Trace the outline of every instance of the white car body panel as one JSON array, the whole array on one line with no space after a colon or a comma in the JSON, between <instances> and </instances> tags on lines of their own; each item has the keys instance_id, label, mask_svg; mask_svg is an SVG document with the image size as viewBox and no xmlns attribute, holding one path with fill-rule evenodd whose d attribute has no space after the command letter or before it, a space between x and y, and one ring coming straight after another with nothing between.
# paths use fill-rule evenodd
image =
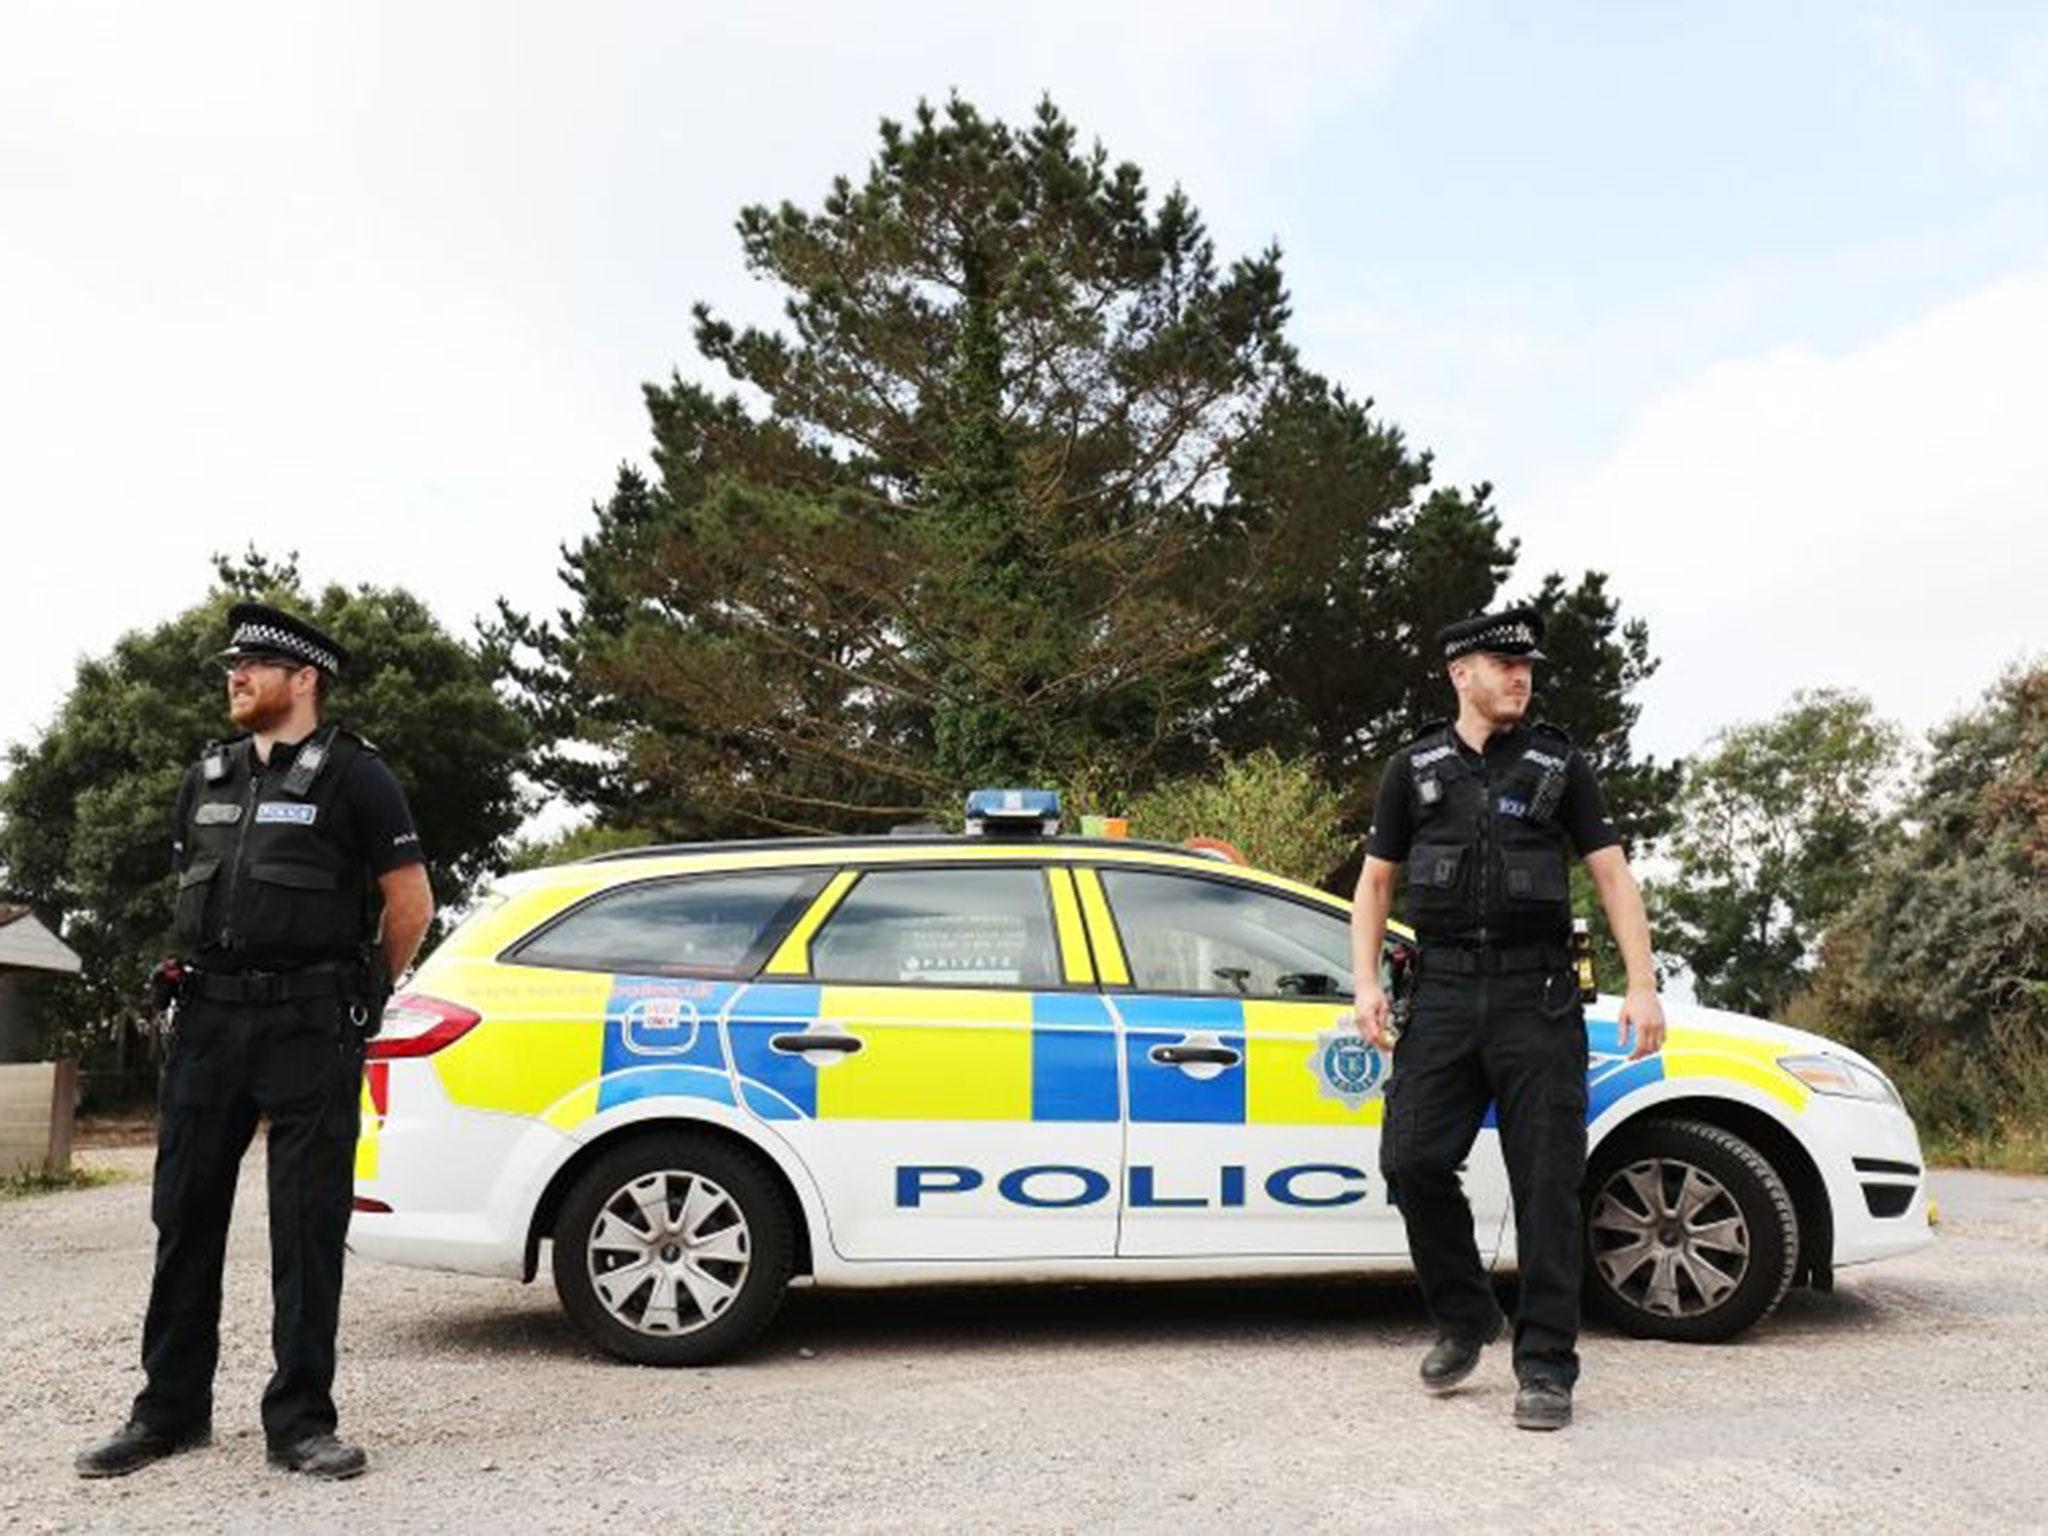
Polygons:
<instances>
[{"instance_id":1,"label":"white car body panel","mask_svg":"<svg viewBox=\"0 0 2048 1536\"><path fill-rule=\"evenodd\" d=\"M703 1020L720 1044L732 1098L654 1095L604 1105L601 1089L635 1069L612 1070L576 1088L589 1101L571 1114L566 1099L523 1114L455 1102L433 1055L384 1061L388 1113L367 1115L357 1194L374 1205L358 1211L349 1242L365 1258L493 1276L524 1276L542 1199L579 1154L621 1132L661 1125L704 1126L740 1138L766 1156L792 1191L808 1234L814 1283L849 1287L969 1281L1198 1279L1343 1273L1406 1268L1405 1240L1377 1167L1378 1124L1329 1125L1144 1123L1131 1118L1130 1027L1115 1013L1118 1121L769 1118L751 1105L729 1026L742 985ZM1594 1155L1621 1126L1662 1106L1706 1099L1769 1119L1811 1157L1831 1212L1833 1265L1859 1264L1910 1251L1930 1241L1921 1150L1911 1118L1897 1104L1812 1093L1774 1064L1777 1056L1826 1053L1868 1066L1856 1053L1816 1035L1712 1010L1672 1005L1670 1061L1639 1070L1610 1049L1596 1048L1588 1139ZM1513 1259L1513 1226L1497 1134L1483 1130L1465 1172L1483 1254ZM1896 1217L1872 1216L1858 1159L1916 1169L1911 1204ZM488 956L429 961L418 986L457 997ZM548 887L544 870L501 885L511 905ZM1604 997L1587 1009L1596 1034L1611 1030L1618 1000ZM930 1169L974 1169L977 1185L929 1173Z\"/></svg>"}]
</instances>

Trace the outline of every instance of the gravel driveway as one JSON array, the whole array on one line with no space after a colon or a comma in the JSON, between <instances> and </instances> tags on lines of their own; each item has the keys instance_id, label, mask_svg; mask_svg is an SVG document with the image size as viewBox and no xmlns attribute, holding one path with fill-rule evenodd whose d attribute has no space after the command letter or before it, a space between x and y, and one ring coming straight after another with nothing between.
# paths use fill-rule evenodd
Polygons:
<instances>
[{"instance_id":1,"label":"gravel driveway","mask_svg":"<svg viewBox=\"0 0 2048 1536\"><path fill-rule=\"evenodd\" d=\"M138 1382L137 1341L150 1259L145 1150L95 1154L135 1171L130 1183L0 1204L0 1530L334 1527L423 1530L828 1528L1625 1530L2048 1528L2048 1179L1937 1173L1943 1240L1914 1257L1843 1274L1832 1296L1795 1292L1775 1319L1733 1347L1645 1344L1596 1329L1586 1340L1576 1428L1550 1437L1512 1430L1506 1351L1494 1350L1464 1392L1430 1401L1413 1384L1427 1324L1409 1283L966 1290L868 1295L795 1293L760 1354L736 1367L665 1372L614 1365L589 1355L558 1313L551 1289L351 1263L338 1389L344 1428L372 1451L369 1476L325 1486L266 1468L255 1408L269 1365L261 1158L246 1169L230 1262L215 1446L111 1482L84 1484L69 1469L76 1447L117 1425Z\"/></svg>"}]
</instances>

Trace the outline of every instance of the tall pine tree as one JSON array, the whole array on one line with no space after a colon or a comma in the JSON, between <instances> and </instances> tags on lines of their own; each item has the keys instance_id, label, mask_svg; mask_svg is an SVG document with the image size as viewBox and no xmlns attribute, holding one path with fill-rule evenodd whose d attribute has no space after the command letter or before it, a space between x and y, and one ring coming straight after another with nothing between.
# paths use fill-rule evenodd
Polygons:
<instances>
[{"instance_id":1,"label":"tall pine tree","mask_svg":"<svg viewBox=\"0 0 2048 1536\"><path fill-rule=\"evenodd\" d=\"M862 183L838 179L817 209L748 207L738 222L748 268L786 290L786 330L734 326L699 306L695 343L738 387L724 395L679 377L647 389L655 476L624 468L592 534L564 555L571 604L550 621L504 610L501 637L520 658L528 707L554 749L541 775L608 823L679 837L876 828L950 809L973 783L1080 780L1126 795L1203 765L1215 750L1272 744L1313 758L1363 815L1361 784L1427 709L1433 627L1494 600L1515 561L1486 493L1430 488L1429 459L1295 359L1278 250L1222 264L1197 212L1178 189L1155 201L1136 166L1112 163L1047 102L1017 130L957 99L881 128L881 146ZM1553 703L1596 728L1595 749L1627 768L1628 691L1650 662L1592 578L1540 594L1585 639L1587 656Z\"/></svg>"}]
</instances>

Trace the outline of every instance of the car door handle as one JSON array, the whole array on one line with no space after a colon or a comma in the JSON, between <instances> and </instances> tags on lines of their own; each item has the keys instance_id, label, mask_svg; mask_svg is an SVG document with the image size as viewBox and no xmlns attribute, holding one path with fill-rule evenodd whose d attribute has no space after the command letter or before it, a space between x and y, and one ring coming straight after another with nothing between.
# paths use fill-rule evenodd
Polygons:
<instances>
[{"instance_id":1,"label":"car door handle","mask_svg":"<svg viewBox=\"0 0 2048 1536\"><path fill-rule=\"evenodd\" d=\"M1243 1058L1239 1051L1226 1046L1177 1044L1153 1046L1149 1052L1150 1060L1163 1065L1213 1064L1227 1067L1237 1065Z\"/></svg>"},{"instance_id":2,"label":"car door handle","mask_svg":"<svg viewBox=\"0 0 2048 1536\"><path fill-rule=\"evenodd\" d=\"M848 1054L856 1053L863 1049L863 1043L859 1038L845 1034L806 1031L778 1034L770 1038L771 1047L778 1052L799 1054L813 1052L826 1052Z\"/></svg>"}]
</instances>

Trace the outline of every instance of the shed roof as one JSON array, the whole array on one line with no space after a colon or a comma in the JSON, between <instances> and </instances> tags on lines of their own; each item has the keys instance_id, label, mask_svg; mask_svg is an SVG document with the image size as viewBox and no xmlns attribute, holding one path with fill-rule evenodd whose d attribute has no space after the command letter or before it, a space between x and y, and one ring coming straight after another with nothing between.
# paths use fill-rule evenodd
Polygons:
<instances>
[{"instance_id":1,"label":"shed roof","mask_svg":"<svg viewBox=\"0 0 2048 1536\"><path fill-rule=\"evenodd\" d=\"M0 903L0 971L21 969L76 974L83 968L80 957L42 924L28 906Z\"/></svg>"}]
</instances>

